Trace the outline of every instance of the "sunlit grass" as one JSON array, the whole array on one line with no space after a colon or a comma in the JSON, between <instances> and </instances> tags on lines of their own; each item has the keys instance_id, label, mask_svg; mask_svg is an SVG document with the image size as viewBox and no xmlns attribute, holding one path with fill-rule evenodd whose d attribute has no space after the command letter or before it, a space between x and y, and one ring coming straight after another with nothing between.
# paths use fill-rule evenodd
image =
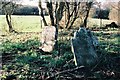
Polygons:
<instances>
[{"instance_id":1,"label":"sunlit grass","mask_svg":"<svg viewBox=\"0 0 120 80\"><path fill-rule=\"evenodd\" d=\"M102 19L102 26L100 26L101 24L101 20L96 18L89 18L88 21L88 26L91 27L95 26L98 27L102 27L107 24L110 24L112 22L116 22L116 21L104 19Z\"/></svg>"},{"instance_id":2,"label":"sunlit grass","mask_svg":"<svg viewBox=\"0 0 120 80\"><path fill-rule=\"evenodd\" d=\"M39 16L20 16L12 15L12 24L14 29L19 32L40 32L41 30L42 25L43 27L43 22L41 25L41 17ZM7 23L5 19L5 15L0 15L0 30L2 30L4 32L8 31L8 27ZM47 22L48 21L48 17L46 17Z\"/></svg>"},{"instance_id":3,"label":"sunlit grass","mask_svg":"<svg viewBox=\"0 0 120 80\"><path fill-rule=\"evenodd\" d=\"M39 16L30 16L32 15L28 16L29 15L26 16L12 15L12 24L14 29L19 32L40 32L41 30L41 26L42 28L44 26L43 21L41 25L41 17ZM2 32L7 32L8 31L8 27L7 23L5 19L5 15L0 15L0 30L4 31ZM88 18L88 27L94 27L92 26L99 27L100 25L100 19ZM78 18L75 22L73 26L79 27L80 25L81 20ZM112 20L104 20L106 19L102 20L102 23L103 25L108 24L112 22ZM50 21L49 16L45 16L46 20L48 23L49 25Z\"/></svg>"}]
</instances>

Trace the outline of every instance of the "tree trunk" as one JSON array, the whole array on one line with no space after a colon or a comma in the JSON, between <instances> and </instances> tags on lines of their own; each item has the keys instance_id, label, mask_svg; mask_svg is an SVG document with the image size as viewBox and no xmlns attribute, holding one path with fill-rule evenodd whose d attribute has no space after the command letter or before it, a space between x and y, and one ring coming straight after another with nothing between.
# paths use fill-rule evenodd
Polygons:
<instances>
[{"instance_id":1,"label":"tree trunk","mask_svg":"<svg viewBox=\"0 0 120 80\"><path fill-rule=\"evenodd\" d=\"M56 30L55 35L55 41L56 41L54 46L54 50L55 48L57 51L58 47L58 25L55 25Z\"/></svg>"},{"instance_id":2,"label":"tree trunk","mask_svg":"<svg viewBox=\"0 0 120 80\"><path fill-rule=\"evenodd\" d=\"M89 14L89 10L87 10L87 13L85 17L84 21L83 25L84 23L84 27L87 27L87 21Z\"/></svg>"},{"instance_id":3,"label":"tree trunk","mask_svg":"<svg viewBox=\"0 0 120 80\"><path fill-rule=\"evenodd\" d=\"M91 7L92 3L91 1L90 3L86 3L87 7L87 11L84 21L83 26L86 27L87 27L87 21Z\"/></svg>"},{"instance_id":4,"label":"tree trunk","mask_svg":"<svg viewBox=\"0 0 120 80\"><path fill-rule=\"evenodd\" d=\"M118 3L118 24L120 27L120 0Z\"/></svg>"},{"instance_id":5,"label":"tree trunk","mask_svg":"<svg viewBox=\"0 0 120 80\"><path fill-rule=\"evenodd\" d=\"M44 26L47 26L47 22L46 21L43 13L43 9L41 5L41 2L39 2L39 7L41 11L41 16L43 19Z\"/></svg>"},{"instance_id":6,"label":"tree trunk","mask_svg":"<svg viewBox=\"0 0 120 80\"><path fill-rule=\"evenodd\" d=\"M52 26L56 25L54 23L53 10L52 2L48 3L50 2L47 2L47 7L49 12L51 24Z\"/></svg>"},{"instance_id":7,"label":"tree trunk","mask_svg":"<svg viewBox=\"0 0 120 80\"><path fill-rule=\"evenodd\" d=\"M70 3L66 2L67 12L67 22L65 28L67 28L70 22L70 16L71 18L70 13L69 4Z\"/></svg>"},{"instance_id":8,"label":"tree trunk","mask_svg":"<svg viewBox=\"0 0 120 80\"><path fill-rule=\"evenodd\" d=\"M58 39L58 27L59 27L59 22L62 19L62 16L63 16L63 9L64 9L65 3L64 2L60 2L59 6L58 6L58 3L56 3L56 9L55 9L55 18L56 18L56 21L55 21L56 35L55 35L55 40L56 40L55 49L58 49L58 40L57 39ZM58 7L59 7L59 8ZM57 8L58 8L58 9Z\"/></svg>"},{"instance_id":9,"label":"tree trunk","mask_svg":"<svg viewBox=\"0 0 120 80\"><path fill-rule=\"evenodd\" d=\"M6 14L6 20L9 27L9 32L13 32L14 31L11 23L11 15Z\"/></svg>"}]
</instances>

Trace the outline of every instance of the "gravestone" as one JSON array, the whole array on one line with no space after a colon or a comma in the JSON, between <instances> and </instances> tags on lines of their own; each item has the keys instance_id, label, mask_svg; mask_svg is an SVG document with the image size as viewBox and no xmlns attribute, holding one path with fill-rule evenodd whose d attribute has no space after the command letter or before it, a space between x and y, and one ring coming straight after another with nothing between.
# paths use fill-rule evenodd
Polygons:
<instances>
[{"instance_id":1,"label":"gravestone","mask_svg":"<svg viewBox=\"0 0 120 80\"><path fill-rule=\"evenodd\" d=\"M97 55L95 49L95 48L98 44L98 41L96 37L94 36L93 35L91 31L89 30L84 29L86 28L80 28L79 30L74 33L74 37L72 38L71 43L72 51L74 55L75 65L78 66L83 65L89 67L90 67L90 66L95 64L97 60Z\"/></svg>"},{"instance_id":2,"label":"gravestone","mask_svg":"<svg viewBox=\"0 0 120 80\"><path fill-rule=\"evenodd\" d=\"M42 33L41 40L42 46L39 48L41 49L45 52L51 52L53 50L55 43L55 34L56 30L54 26L44 26Z\"/></svg>"}]
</instances>

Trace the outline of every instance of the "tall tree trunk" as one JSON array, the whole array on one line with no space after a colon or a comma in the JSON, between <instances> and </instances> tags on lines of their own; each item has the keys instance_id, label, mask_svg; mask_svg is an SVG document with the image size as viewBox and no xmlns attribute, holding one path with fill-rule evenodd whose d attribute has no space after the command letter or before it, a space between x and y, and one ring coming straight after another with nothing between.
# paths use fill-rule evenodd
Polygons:
<instances>
[{"instance_id":1,"label":"tall tree trunk","mask_svg":"<svg viewBox=\"0 0 120 80\"><path fill-rule=\"evenodd\" d=\"M67 22L65 28L67 28L69 24L70 20L70 16L71 18L70 13L69 3L67 2L66 1L67 13Z\"/></svg>"},{"instance_id":2,"label":"tall tree trunk","mask_svg":"<svg viewBox=\"0 0 120 80\"><path fill-rule=\"evenodd\" d=\"M52 2L47 2L47 7L49 12L51 24L52 26L56 25L54 23L53 10Z\"/></svg>"},{"instance_id":3,"label":"tall tree trunk","mask_svg":"<svg viewBox=\"0 0 120 80\"><path fill-rule=\"evenodd\" d=\"M6 20L9 27L9 32L13 32L14 31L11 23L11 15L6 14Z\"/></svg>"},{"instance_id":4,"label":"tall tree trunk","mask_svg":"<svg viewBox=\"0 0 120 80\"><path fill-rule=\"evenodd\" d=\"M85 17L84 22L83 24L85 24L82 26L87 27L87 21L89 14L89 10L87 10L87 13Z\"/></svg>"},{"instance_id":5,"label":"tall tree trunk","mask_svg":"<svg viewBox=\"0 0 120 80\"><path fill-rule=\"evenodd\" d=\"M55 25L56 30L55 35L55 42L56 40L54 48L57 50L58 48L58 25L59 24ZM57 21L56 23L58 23Z\"/></svg>"},{"instance_id":6,"label":"tall tree trunk","mask_svg":"<svg viewBox=\"0 0 120 80\"><path fill-rule=\"evenodd\" d=\"M41 5L41 0L39 3L39 7L41 11L41 16L43 19L44 26L47 26L47 22L46 21L43 13L43 9Z\"/></svg>"},{"instance_id":7,"label":"tall tree trunk","mask_svg":"<svg viewBox=\"0 0 120 80\"><path fill-rule=\"evenodd\" d=\"M84 20L83 26L86 27L87 27L87 21L89 14L91 8L92 2L87 3L86 1L87 10L85 11L87 12Z\"/></svg>"},{"instance_id":8,"label":"tall tree trunk","mask_svg":"<svg viewBox=\"0 0 120 80\"><path fill-rule=\"evenodd\" d=\"M118 24L120 27L120 0L118 3Z\"/></svg>"},{"instance_id":9,"label":"tall tree trunk","mask_svg":"<svg viewBox=\"0 0 120 80\"><path fill-rule=\"evenodd\" d=\"M56 40L55 49L58 49L58 39L57 41L58 37L58 32L59 22L62 18L63 14L63 11L65 4L64 2L60 2L59 7L57 2L56 4L55 15L56 20L55 23L56 32L55 39ZM58 8L58 9L57 10L57 8Z\"/></svg>"}]
</instances>

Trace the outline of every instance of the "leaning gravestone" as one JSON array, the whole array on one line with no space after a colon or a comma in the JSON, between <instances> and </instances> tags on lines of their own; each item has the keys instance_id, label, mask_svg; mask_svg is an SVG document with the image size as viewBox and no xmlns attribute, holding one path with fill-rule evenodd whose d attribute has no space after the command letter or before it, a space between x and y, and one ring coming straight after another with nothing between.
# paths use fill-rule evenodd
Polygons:
<instances>
[{"instance_id":1,"label":"leaning gravestone","mask_svg":"<svg viewBox=\"0 0 120 80\"><path fill-rule=\"evenodd\" d=\"M74 33L74 37L73 37L71 42L72 46L72 51L74 55L75 65L80 66L80 65L84 65L84 66L88 67L96 63L97 59L97 55L95 50L95 46L99 45L98 44L98 41L96 37L94 36L93 35L91 31L89 30L84 29L86 28L80 28L79 30Z\"/></svg>"},{"instance_id":2,"label":"leaning gravestone","mask_svg":"<svg viewBox=\"0 0 120 80\"><path fill-rule=\"evenodd\" d=\"M54 26L45 26L43 29L41 39L42 46L39 48L41 49L45 52L51 52L53 50L55 43L55 34L56 30Z\"/></svg>"}]
</instances>

